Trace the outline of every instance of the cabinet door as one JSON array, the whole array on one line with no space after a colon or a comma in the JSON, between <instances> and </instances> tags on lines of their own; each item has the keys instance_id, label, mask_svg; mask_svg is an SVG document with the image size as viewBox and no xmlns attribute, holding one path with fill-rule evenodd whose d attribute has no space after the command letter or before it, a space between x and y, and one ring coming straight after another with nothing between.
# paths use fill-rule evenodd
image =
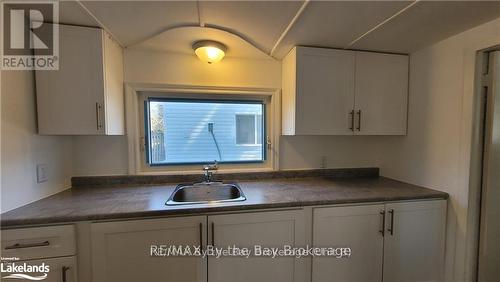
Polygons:
<instances>
[{"instance_id":1,"label":"cabinet door","mask_svg":"<svg viewBox=\"0 0 500 282\"><path fill-rule=\"evenodd\" d=\"M206 260L199 256L181 256L159 257L150 255L151 245L199 246L201 242L205 247L206 239L206 216L201 216L163 219L140 220L119 222L96 223L91 225L93 282L134 282L138 281L161 282L183 282L206 282Z\"/></svg>"},{"instance_id":2,"label":"cabinet door","mask_svg":"<svg viewBox=\"0 0 500 282\"><path fill-rule=\"evenodd\" d=\"M297 52L297 65L296 130L295 134L300 135L352 135L350 114L353 109L354 101L354 52L350 51L315 48L298 47Z\"/></svg>"},{"instance_id":3,"label":"cabinet door","mask_svg":"<svg viewBox=\"0 0 500 282\"><path fill-rule=\"evenodd\" d=\"M386 204L386 235L384 243L384 282L421 282L442 281L442 272L443 268L446 218L446 200L439 200L435 201L414 202Z\"/></svg>"},{"instance_id":4,"label":"cabinet door","mask_svg":"<svg viewBox=\"0 0 500 282\"><path fill-rule=\"evenodd\" d=\"M367 205L365 206L357 206L322 208L318 208L314 210L313 228L313 246L318 247L347 247L351 248L352 253L350 258L321 257L314 257L313 260L312 282L382 282L383 236L381 230L383 230L383 205Z\"/></svg>"},{"instance_id":5,"label":"cabinet door","mask_svg":"<svg viewBox=\"0 0 500 282\"><path fill-rule=\"evenodd\" d=\"M82 134L92 135L104 133L104 88L103 73L102 30L93 28L59 25L60 34L59 43L59 71L36 70L37 105L39 134L61 134L65 135Z\"/></svg>"},{"instance_id":6,"label":"cabinet door","mask_svg":"<svg viewBox=\"0 0 500 282\"><path fill-rule=\"evenodd\" d=\"M224 248L229 246L246 247L253 249L255 245L281 248L285 245L296 246L305 246L305 235L304 216L302 210L292 211L265 212L209 216L209 242L218 248ZM284 257L274 258L252 256L248 258L234 257L208 258L208 282L301 282L309 280L305 266L305 259L298 259L291 257Z\"/></svg>"},{"instance_id":7,"label":"cabinet door","mask_svg":"<svg viewBox=\"0 0 500 282\"><path fill-rule=\"evenodd\" d=\"M38 277L43 278L46 273L46 278L42 279L31 279L18 277L19 279L1 279L6 281L27 280L42 280L45 282L77 282L77 266L76 259L74 256L65 257L44 259L22 261L18 261L14 263L17 265L21 265L25 263L32 266L39 266L43 264L49 267L49 272L23 273L17 273L20 274L24 274L28 275L32 277ZM18 272L12 273L2 272L0 277L4 278L10 275L15 274ZM4 263L4 269L8 264L10 263Z\"/></svg>"},{"instance_id":8,"label":"cabinet door","mask_svg":"<svg viewBox=\"0 0 500 282\"><path fill-rule=\"evenodd\" d=\"M356 52L355 101L356 119L355 132L359 135L405 135L407 126L408 75L408 56L404 55L385 54L365 52Z\"/></svg>"}]
</instances>

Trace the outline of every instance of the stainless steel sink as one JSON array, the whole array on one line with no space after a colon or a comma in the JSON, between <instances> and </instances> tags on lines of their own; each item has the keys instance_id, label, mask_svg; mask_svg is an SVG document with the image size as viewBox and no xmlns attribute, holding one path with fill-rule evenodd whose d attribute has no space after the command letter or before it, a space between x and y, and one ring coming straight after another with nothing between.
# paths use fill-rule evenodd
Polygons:
<instances>
[{"instance_id":1,"label":"stainless steel sink","mask_svg":"<svg viewBox=\"0 0 500 282\"><path fill-rule=\"evenodd\" d=\"M201 182L203 183L187 184L182 184L178 185L166 203L166 205L179 205L196 204L219 203L241 201L245 201L246 197L237 183L227 184L220 182Z\"/></svg>"}]
</instances>

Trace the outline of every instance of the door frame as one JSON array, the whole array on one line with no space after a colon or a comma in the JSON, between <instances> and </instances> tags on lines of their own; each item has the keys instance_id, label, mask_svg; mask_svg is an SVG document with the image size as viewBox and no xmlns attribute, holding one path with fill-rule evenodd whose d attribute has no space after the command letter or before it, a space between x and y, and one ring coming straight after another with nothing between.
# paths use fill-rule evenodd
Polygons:
<instances>
[{"instance_id":1,"label":"door frame","mask_svg":"<svg viewBox=\"0 0 500 282\"><path fill-rule=\"evenodd\" d=\"M483 183L484 175L484 159L486 147L486 139L489 131L488 126L489 121L488 110L492 101L488 94L487 88L491 86L491 81L486 74L488 73L489 57L489 52L500 50L500 44L486 49L480 50L476 53L475 78L473 105L471 148L469 174L469 189L467 222L470 222L467 226L467 234L471 234L466 239L466 276L474 281L478 281L478 277L480 250L481 227L482 215L481 216L482 205L481 196L485 188Z\"/></svg>"}]
</instances>

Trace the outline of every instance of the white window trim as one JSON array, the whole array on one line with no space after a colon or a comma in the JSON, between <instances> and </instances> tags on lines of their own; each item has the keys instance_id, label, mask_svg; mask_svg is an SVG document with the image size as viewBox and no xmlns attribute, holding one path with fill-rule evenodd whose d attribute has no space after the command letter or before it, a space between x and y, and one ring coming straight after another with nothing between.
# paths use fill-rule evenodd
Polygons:
<instances>
[{"instance_id":1,"label":"white window trim","mask_svg":"<svg viewBox=\"0 0 500 282\"><path fill-rule=\"evenodd\" d=\"M141 136L141 122L140 102L142 100L139 94L142 92L157 92L172 93L169 97L192 95L226 95L246 97L258 96L265 97L268 101L266 108L267 113L266 127L268 134L268 140L264 140L265 142L270 141L270 145L267 145L266 162L254 164L224 164L220 165L219 172L245 172L270 171L279 169L279 140L281 129L281 94L280 89L262 88L232 87L196 86L182 85L152 84L130 83L125 83L125 90L126 123L128 147L128 171L130 175L169 174L199 174L201 171L201 166L170 166L150 167L145 164L141 146L144 146L144 141Z\"/></svg>"}]
</instances>

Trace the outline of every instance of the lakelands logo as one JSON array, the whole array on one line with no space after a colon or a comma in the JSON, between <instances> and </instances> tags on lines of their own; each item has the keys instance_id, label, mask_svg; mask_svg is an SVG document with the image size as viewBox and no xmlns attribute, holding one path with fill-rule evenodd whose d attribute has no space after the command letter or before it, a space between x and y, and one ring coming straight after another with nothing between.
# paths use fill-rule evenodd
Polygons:
<instances>
[{"instance_id":1,"label":"lakelands logo","mask_svg":"<svg viewBox=\"0 0 500 282\"><path fill-rule=\"evenodd\" d=\"M2 279L8 279L6 278L17 279L22 279L34 281L39 281L43 280L47 278L50 271L50 266L43 263L37 265L33 265L25 262L21 263L11 262L2 262L0 266L1 273L7 273L7 276L2 276Z\"/></svg>"},{"instance_id":2,"label":"lakelands logo","mask_svg":"<svg viewBox=\"0 0 500 282\"><path fill-rule=\"evenodd\" d=\"M59 53L59 25L51 23L57 23L59 14L57 1L2 1L1 5L2 21L3 26L2 35L1 69L6 70L57 70L59 67L58 59Z\"/></svg>"}]
</instances>

